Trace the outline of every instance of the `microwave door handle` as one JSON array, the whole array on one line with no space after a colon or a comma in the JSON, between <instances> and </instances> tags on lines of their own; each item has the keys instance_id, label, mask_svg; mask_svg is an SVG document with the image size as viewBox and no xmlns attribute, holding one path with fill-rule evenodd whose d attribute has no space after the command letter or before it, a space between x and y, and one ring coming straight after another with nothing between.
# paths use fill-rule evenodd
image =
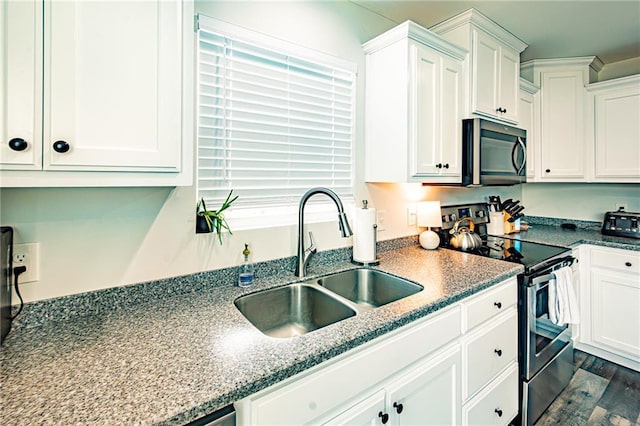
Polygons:
<instances>
[{"instance_id":1,"label":"microwave door handle","mask_svg":"<svg viewBox=\"0 0 640 426\"><path fill-rule=\"evenodd\" d=\"M518 169L517 174L521 176L523 172L526 165L527 150L524 142L519 136L517 139L518 144L521 146L523 155L523 159L522 163Z\"/></svg>"},{"instance_id":2,"label":"microwave door handle","mask_svg":"<svg viewBox=\"0 0 640 426\"><path fill-rule=\"evenodd\" d=\"M516 165L517 153L517 149L519 145L518 144L514 144L512 149L511 156L512 165L514 170L516 170L518 175L519 175L519 168L517 164Z\"/></svg>"}]
</instances>

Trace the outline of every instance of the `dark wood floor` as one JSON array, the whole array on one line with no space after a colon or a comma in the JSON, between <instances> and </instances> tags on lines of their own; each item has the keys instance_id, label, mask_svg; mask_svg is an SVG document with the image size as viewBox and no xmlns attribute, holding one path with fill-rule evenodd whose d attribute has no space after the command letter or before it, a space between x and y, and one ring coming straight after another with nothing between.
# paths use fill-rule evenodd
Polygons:
<instances>
[{"instance_id":1,"label":"dark wood floor","mask_svg":"<svg viewBox=\"0 0 640 426\"><path fill-rule=\"evenodd\" d=\"M567 387L545 412L535 426L563 425L570 426L603 426L607 425L618 426L640 426L640 373L585 353L575 350L575 374Z\"/></svg>"}]
</instances>

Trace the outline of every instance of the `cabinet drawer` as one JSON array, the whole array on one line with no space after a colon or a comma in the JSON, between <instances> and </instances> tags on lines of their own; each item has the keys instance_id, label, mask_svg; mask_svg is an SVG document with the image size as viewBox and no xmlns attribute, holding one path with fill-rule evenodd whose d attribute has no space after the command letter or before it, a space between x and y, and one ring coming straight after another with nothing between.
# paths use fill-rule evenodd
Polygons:
<instances>
[{"instance_id":1,"label":"cabinet drawer","mask_svg":"<svg viewBox=\"0 0 640 426\"><path fill-rule=\"evenodd\" d=\"M487 324L486 329L480 330L464 343L464 350L467 376L463 394L465 398L473 395L508 365L517 359L517 311L514 307L509 310L501 320Z\"/></svg>"},{"instance_id":2,"label":"cabinet drawer","mask_svg":"<svg viewBox=\"0 0 640 426\"><path fill-rule=\"evenodd\" d=\"M235 404L238 412L238 425L276 425L280 426L305 424L331 414L332 410L342 406L363 392L439 348L459 337L461 333L461 315L459 305L430 317L401 329L390 337L359 350L344 354L338 361L321 364L296 377L248 397Z\"/></svg>"},{"instance_id":3,"label":"cabinet drawer","mask_svg":"<svg viewBox=\"0 0 640 426\"><path fill-rule=\"evenodd\" d=\"M465 330L470 330L482 323L499 314L506 311L517 303L517 279L514 277L497 288L488 290L487 292L473 297L473 300L464 304Z\"/></svg>"},{"instance_id":4,"label":"cabinet drawer","mask_svg":"<svg viewBox=\"0 0 640 426\"><path fill-rule=\"evenodd\" d=\"M480 394L463 409L463 425L507 425L516 415L518 411L518 368L517 363L514 363Z\"/></svg>"},{"instance_id":5,"label":"cabinet drawer","mask_svg":"<svg viewBox=\"0 0 640 426\"><path fill-rule=\"evenodd\" d=\"M623 250L592 248L591 251L591 266L611 269L623 272L636 273L640 273L640 252L636 252Z\"/></svg>"}]
</instances>

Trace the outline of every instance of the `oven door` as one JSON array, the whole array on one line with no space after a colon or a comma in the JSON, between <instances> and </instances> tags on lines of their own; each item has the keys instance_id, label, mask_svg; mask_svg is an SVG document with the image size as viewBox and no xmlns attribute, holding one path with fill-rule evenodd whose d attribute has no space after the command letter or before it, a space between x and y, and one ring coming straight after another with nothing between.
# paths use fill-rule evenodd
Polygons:
<instances>
[{"instance_id":1,"label":"oven door","mask_svg":"<svg viewBox=\"0 0 640 426\"><path fill-rule=\"evenodd\" d=\"M571 341L571 331L568 325L557 325L550 321L548 304L549 292L549 284L554 278L553 273L546 273L541 275L530 277L529 282L525 289L526 295L523 301L524 317L524 325L526 329L522 331L524 335L523 368L525 379L529 380L560 352Z\"/></svg>"}]
</instances>

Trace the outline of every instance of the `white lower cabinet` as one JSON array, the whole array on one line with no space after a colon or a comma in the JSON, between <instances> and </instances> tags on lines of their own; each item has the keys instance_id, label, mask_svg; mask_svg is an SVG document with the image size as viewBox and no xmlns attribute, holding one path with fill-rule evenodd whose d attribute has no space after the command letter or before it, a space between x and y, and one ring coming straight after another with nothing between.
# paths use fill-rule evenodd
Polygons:
<instances>
[{"instance_id":1,"label":"white lower cabinet","mask_svg":"<svg viewBox=\"0 0 640 426\"><path fill-rule=\"evenodd\" d=\"M347 410L324 424L333 426L372 425L382 424L397 425L448 425L459 424L460 414L460 390L459 381L461 364L459 346L455 345L441 353L424 361L401 377L388 383L384 387Z\"/></svg>"},{"instance_id":2,"label":"white lower cabinet","mask_svg":"<svg viewBox=\"0 0 640 426\"><path fill-rule=\"evenodd\" d=\"M518 365L512 362L509 367L495 380L490 383L486 388L464 406L462 417L463 424L472 425L506 425L515 417L518 411L518 388L519 384L518 377Z\"/></svg>"},{"instance_id":3,"label":"white lower cabinet","mask_svg":"<svg viewBox=\"0 0 640 426\"><path fill-rule=\"evenodd\" d=\"M247 397L235 403L238 425L387 425L440 425L481 424L490 413L498 419L490 424L507 424L517 413L518 386L516 357L517 349L516 279L512 278L496 286L410 324L277 384ZM469 392L470 386L462 382L472 382L473 392ZM511 374L515 368L515 382ZM492 409L486 414L485 406Z\"/></svg>"},{"instance_id":4,"label":"white lower cabinet","mask_svg":"<svg viewBox=\"0 0 640 426\"><path fill-rule=\"evenodd\" d=\"M462 395L464 404L462 410L462 425L507 425L518 414L518 375L517 352L518 348L517 335L517 287L514 279L511 285L503 285L488 292L484 295L464 303L463 311L466 319L465 324L469 331L463 335L462 341L463 359L463 376Z\"/></svg>"},{"instance_id":5,"label":"white lower cabinet","mask_svg":"<svg viewBox=\"0 0 640 426\"><path fill-rule=\"evenodd\" d=\"M636 370L640 372L640 252L606 247L581 246L581 261L580 303L581 311L580 336L577 348Z\"/></svg>"}]
</instances>

